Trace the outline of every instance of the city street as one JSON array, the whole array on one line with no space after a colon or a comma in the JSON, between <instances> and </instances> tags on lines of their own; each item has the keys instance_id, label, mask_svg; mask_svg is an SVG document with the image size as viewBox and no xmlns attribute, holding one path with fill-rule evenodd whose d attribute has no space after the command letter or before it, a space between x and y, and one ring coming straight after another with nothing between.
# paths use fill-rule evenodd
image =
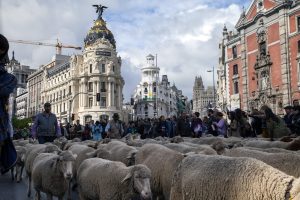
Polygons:
<instances>
[{"instance_id":1,"label":"city street","mask_svg":"<svg viewBox=\"0 0 300 200\"><path fill-rule=\"evenodd\" d=\"M25 200L34 199L34 190L32 190L32 194L33 194L31 198L27 198L26 194L27 188L27 179L23 177L23 179L20 183L12 182L11 178L10 177L10 173L8 173L0 177L0 200ZM73 193L73 199L77 199L77 197L76 193ZM44 200L45 199L46 199L45 195L42 195ZM58 198L54 198L55 200Z\"/></svg>"}]
</instances>

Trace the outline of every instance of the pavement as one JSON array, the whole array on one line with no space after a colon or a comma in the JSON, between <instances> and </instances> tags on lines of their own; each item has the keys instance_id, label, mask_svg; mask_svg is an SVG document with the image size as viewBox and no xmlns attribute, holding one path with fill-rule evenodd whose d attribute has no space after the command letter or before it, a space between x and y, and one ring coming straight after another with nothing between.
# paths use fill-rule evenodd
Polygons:
<instances>
[{"instance_id":1,"label":"pavement","mask_svg":"<svg viewBox=\"0 0 300 200\"><path fill-rule=\"evenodd\" d=\"M35 192L33 188L32 189L32 197L28 198L27 195L27 178L25 178L25 174L23 171L23 180L19 183L13 182L11 179L10 172L4 175L0 175L0 200L33 200L34 198L33 199ZM72 194L72 198L73 200L77 200L78 198L77 194L74 191ZM46 197L43 193L42 198L44 200L46 200ZM57 198L52 198L55 200L57 200Z\"/></svg>"}]
</instances>

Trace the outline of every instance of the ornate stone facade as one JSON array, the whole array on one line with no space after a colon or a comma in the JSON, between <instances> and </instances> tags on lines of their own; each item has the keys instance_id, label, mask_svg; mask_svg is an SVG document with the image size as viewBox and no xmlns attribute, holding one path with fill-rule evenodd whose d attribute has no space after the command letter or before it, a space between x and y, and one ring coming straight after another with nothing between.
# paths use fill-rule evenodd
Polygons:
<instances>
[{"instance_id":1,"label":"ornate stone facade","mask_svg":"<svg viewBox=\"0 0 300 200\"><path fill-rule=\"evenodd\" d=\"M200 77L195 77L195 80L193 88L193 112L199 112L201 115L202 116L206 115L207 109L212 108L213 108L215 104L214 99L214 92L213 87L210 86L205 89L202 79L201 75Z\"/></svg>"},{"instance_id":2,"label":"ornate stone facade","mask_svg":"<svg viewBox=\"0 0 300 200\"><path fill-rule=\"evenodd\" d=\"M42 78L42 86L38 92L41 98L40 106L47 102L52 103L52 110L62 122L70 121L73 114L75 120L79 119L83 125L91 120L97 121L103 118L111 118L114 112L121 114L123 97L122 92L124 84L124 80L121 75L121 59L117 54L115 41L111 32L107 29L106 24L102 17L98 17L84 40L85 47L82 55L65 56L63 55L56 55L53 60L42 68L40 73ZM98 96L100 101L96 101ZM32 79L35 77L29 77Z\"/></svg>"},{"instance_id":3,"label":"ornate stone facade","mask_svg":"<svg viewBox=\"0 0 300 200\"><path fill-rule=\"evenodd\" d=\"M249 8L241 14L240 18L236 25L236 32L229 31L224 27L223 34L223 38L220 44L220 55L219 70L224 72L225 76L218 76L218 83L226 82L225 94L222 96L228 109L241 108L245 110L259 109L263 105L269 105L277 114L283 114L283 106L299 103L300 95L298 87L300 70L298 57L300 50L300 1L283 1L259 0L253 0ZM225 85L218 85L219 89Z\"/></svg>"},{"instance_id":4,"label":"ornate stone facade","mask_svg":"<svg viewBox=\"0 0 300 200\"><path fill-rule=\"evenodd\" d=\"M159 74L160 68L154 64L154 56L150 54L146 58L148 63L141 69L142 73L142 77L141 80L133 94L134 112L133 117L134 119L141 118L151 118L158 117L162 115L169 117L174 115L177 116L178 108L177 109L178 95L177 97L178 91L175 86L170 87L170 83L169 83L167 75L163 75L160 81Z\"/></svg>"}]
</instances>

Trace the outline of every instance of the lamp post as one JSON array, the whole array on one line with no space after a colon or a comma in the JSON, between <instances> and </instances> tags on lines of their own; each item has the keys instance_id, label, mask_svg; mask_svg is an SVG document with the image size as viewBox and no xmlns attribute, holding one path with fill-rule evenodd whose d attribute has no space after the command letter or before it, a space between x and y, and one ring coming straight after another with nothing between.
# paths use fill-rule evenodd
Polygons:
<instances>
[{"instance_id":1,"label":"lamp post","mask_svg":"<svg viewBox=\"0 0 300 200\"><path fill-rule=\"evenodd\" d=\"M213 74L213 97L215 106L214 104L215 108L216 107L216 103L215 94L215 84L214 75L215 77L214 72L214 65L212 69L213 70L207 70L207 72L212 72Z\"/></svg>"}]
</instances>

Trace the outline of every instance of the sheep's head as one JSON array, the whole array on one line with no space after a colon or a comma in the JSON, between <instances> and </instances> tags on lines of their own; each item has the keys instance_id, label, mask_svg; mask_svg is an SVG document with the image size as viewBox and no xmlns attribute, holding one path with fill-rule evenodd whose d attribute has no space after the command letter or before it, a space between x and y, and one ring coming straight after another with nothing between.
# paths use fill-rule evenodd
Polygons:
<instances>
[{"instance_id":1,"label":"sheep's head","mask_svg":"<svg viewBox=\"0 0 300 200\"><path fill-rule=\"evenodd\" d=\"M78 155L74 154L70 151L63 151L59 153L57 159L57 167L61 173L62 173L65 178L69 180L71 179L73 175L73 171L74 161L76 160L77 156Z\"/></svg>"},{"instance_id":2,"label":"sheep's head","mask_svg":"<svg viewBox=\"0 0 300 200\"><path fill-rule=\"evenodd\" d=\"M144 165L136 165L132 167L131 167L130 171L122 181L122 183L128 184L130 181L134 191L134 192L140 195L141 199L148 200L152 199L151 187L150 186L151 172L149 168Z\"/></svg>"}]
</instances>

